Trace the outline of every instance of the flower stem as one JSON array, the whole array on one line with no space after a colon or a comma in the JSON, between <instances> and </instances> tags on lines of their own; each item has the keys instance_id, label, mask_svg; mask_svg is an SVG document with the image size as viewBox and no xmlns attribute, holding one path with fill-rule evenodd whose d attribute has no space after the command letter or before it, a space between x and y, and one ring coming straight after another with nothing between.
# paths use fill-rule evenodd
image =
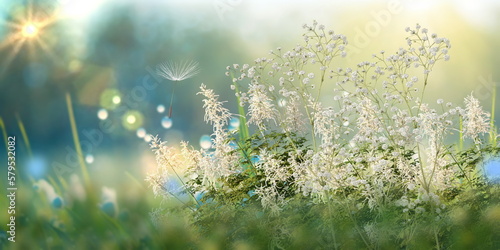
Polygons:
<instances>
[{"instance_id":1,"label":"flower stem","mask_svg":"<svg viewBox=\"0 0 500 250\"><path fill-rule=\"evenodd\" d=\"M176 82L173 83L173 88L170 100L169 110L168 117L171 118L172 118L172 108L174 96L176 84Z\"/></svg>"},{"instance_id":2,"label":"flower stem","mask_svg":"<svg viewBox=\"0 0 500 250\"><path fill-rule=\"evenodd\" d=\"M490 144L493 144L491 145L496 146L497 133L495 123L495 115L496 97L496 85L493 86L492 100L492 104L490 122Z\"/></svg>"},{"instance_id":3,"label":"flower stem","mask_svg":"<svg viewBox=\"0 0 500 250\"><path fill-rule=\"evenodd\" d=\"M240 105L241 100L239 95L236 95L237 101L238 111L240 123L239 129L240 129L239 133L241 142L245 142L250 136L249 137L249 132L244 107ZM235 93L239 94L239 86L236 81L234 83L235 89ZM230 71L230 75L231 79L234 79L234 73Z\"/></svg>"}]
</instances>

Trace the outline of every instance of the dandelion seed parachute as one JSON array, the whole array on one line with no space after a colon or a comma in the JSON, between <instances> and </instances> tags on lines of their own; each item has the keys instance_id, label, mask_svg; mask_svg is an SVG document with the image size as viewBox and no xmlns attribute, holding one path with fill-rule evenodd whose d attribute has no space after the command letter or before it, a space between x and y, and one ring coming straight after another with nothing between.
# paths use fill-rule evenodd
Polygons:
<instances>
[{"instance_id":1,"label":"dandelion seed parachute","mask_svg":"<svg viewBox=\"0 0 500 250\"><path fill-rule=\"evenodd\" d=\"M199 66L198 62L194 61L183 61L179 62L167 61L157 65L156 72L159 76L172 81L182 81L190 78L194 76L200 72Z\"/></svg>"},{"instance_id":2,"label":"dandelion seed parachute","mask_svg":"<svg viewBox=\"0 0 500 250\"><path fill-rule=\"evenodd\" d=\"M179 62L167 61L157 65L156 72L159 76L171 81L176 82L182 81L190 78L194 76L200 72L199 66L198 62L194 61L183 61ZM172 107L173 99L175 91L175 84L172 91L170 104L168 117L172 117Z\"/></svg>"}]
</instances>

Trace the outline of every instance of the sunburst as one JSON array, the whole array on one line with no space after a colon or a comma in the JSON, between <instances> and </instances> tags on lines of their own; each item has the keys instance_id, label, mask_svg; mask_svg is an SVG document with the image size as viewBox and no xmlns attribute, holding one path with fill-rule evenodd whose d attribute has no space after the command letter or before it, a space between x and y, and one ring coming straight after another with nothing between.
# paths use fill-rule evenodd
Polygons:
<instances>
[{"instance_id":1,"label":"sunburst","mask_svg":"<svg viewBox=\"0 0 500 250\"><path fill-rule=\"evenodd\" d=\"M12 21L3 21L10 30L10 34L0 43L0 50L8 50L7 54L3 59L0 72L0 76L3 76L5 72L22 49L28 49L28 55L31 59L36 54L39 49L41 50L54 60L56 60L56 56L46 41L48 35L44 31L58 19L59 15L58 9L51 11L49 15L46 9L37 9L30 0L26 4L12 13Z\"/></svg>"}]
</instances>

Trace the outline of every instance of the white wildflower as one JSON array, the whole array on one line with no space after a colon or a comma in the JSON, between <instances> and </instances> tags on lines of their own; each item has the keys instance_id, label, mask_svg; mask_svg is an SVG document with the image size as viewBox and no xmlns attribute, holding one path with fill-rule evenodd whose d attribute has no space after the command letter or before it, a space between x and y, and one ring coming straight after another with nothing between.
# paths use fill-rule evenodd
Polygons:
<instances>
[{"instance_id":1,"label":"white wildflower","mask_svg":"<svg viewBox=\"0 0 500 250\"><path fill-rule=\"evenodd\" d=\"M487 133L489 130L489 114L483 111L482 107L480 105L479 101L471 95L467 97L466 96L465 101L466 107L464 111L463 124L464 129L463 134L464 137L473 139L477 144L479 140L479 134L483 133Z\"/></svg>"},{"instance_id":2,"label":"white wildflower","mask_svg":"<svg viewBox=\"0 0 500 250\"><path fill-rule=\"evenodd\" d=\"M276 109L271 99L267 95L265 86L257 83L253 83L255 84L250 84L249 95L249 101L248 99L249 104L248 113L250 117L248 121L249 124L253 124L257 125L260 129L265 128L264 121L275 120Z\"/></svg>"}]
</instances>

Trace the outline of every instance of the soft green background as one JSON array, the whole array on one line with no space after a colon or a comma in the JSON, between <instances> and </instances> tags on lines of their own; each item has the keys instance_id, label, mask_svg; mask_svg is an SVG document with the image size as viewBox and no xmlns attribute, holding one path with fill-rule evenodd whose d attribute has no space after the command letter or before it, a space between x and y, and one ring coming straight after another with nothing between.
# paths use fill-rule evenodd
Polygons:
<instances>
[{"instance_id":1,"label":"soft green background","mask_svg":"<svg viewBox=\"0 0 500 250\"><path fill-rule=\"evenodd\" d=\"M235 113L234 93L229 89L230 81L224 74L227 65L248 63L259 57L266 57L269 50L278 47L289 49L302 41L302 25L316 20L331 29L348 37L350 49L346 58L339 61L338 67L353 66L360 61L369 60L372 54L382 50L392 52L405 45L405 27L418 24L451 40L451 61L435 66L426 101L434 103L439 97L458 104L472 91L489 111L491 106L490 91L499 84L500 53L498 49L500 21L500 3L494 0L472 1L403 1L287 1L211 0L203 1L117 0L65 1L28 1L2 0L0 6L0 116L5 123L7 134L17 136L18 171L28 188L34 180L51 177L68 180L70 174L55 176L54 164L65 164L74 147L66 104L65 93L72 95L76 121L81 141L86 140L85 131L101 131L97 111L102 108L101 97L106 90L113 89L118 90L123 101L130 95L140 95L139 101L122 102L117 110L109 110L109 120L115 125L111 132L103 132L101 140L89 147L83 146L84 154L90 156L87 163L96 195L100 197L102 185L116 190L118 199L126 204L152 202L152 195L143 180L146 173L155 167L154 159L145 141L137 137L135 131L124 128L121 123L123 116L132 110L139 112L143 119L142 127L150 134L158 135L174 146L184 139L197 146L201 136L212 133L210 127L204 123L201 97L195 95L201 83L215 89ZM153 77L151 69L164 60L194 60L200 63L201 73L179 84L176 89L173 108L173 127L166 129L161 126L162 115L155 110L158 104L169 106L172 82ZM18 34L23 25L31 21L41 26L38 35L28 40ZM31 155L23 138L19 124L23 124L30 143ZM5 165L5 150L3 142L0 146L0 164ZM145 206L137 216L146 220L149 207ZM1 183L5 183L6 170L2 167ZM140 89L144 84L157 86L152 89ZM24 213L32 213L33 206L26 206ZM333 93L324 93L324 101L332 97ZM6 200L2 196L0 204L4 207ZM0 210L2 222L6 213ZM49 220L53 215L46 213ZM25 191L25 199L30 200Z\"/></svg>"},{"instance_id":2,"label":"soft green background","mask_svg":"<svg viewBox=\"0 0 500 250\"><path fill-rule=\"evenodd\" d=\"M119 112L109 111L109 119L114 119L115 129L104 136L102 143L84 151L95 157L91 167L98 171L103 169L131 168L142 173L149 163L145 143L136 137L135 132L123 128L120 119L130 110L137 110L143 117L143 126L149 134L158 135L173 144L185 139L196 145L202 135L212 133L202 119L201 98L195 95L201 82L216 90L234 111L234 98L228 87L230 81L224 74L227 64L252 62L255 58L267 56L268 51L279 46L287 49L302 41L302 24L311 23L313 19L348 37L350 49L347 58L339 61L338 66L353 66L360 61L369 60L372 54L381 50L394 51L405 44L405 27L418 23L441 36L448 37L452 41L451 61L437 65L428 89L427 102L434 102L439 98L456 103L473 91L486 107L491 108L489 91L498 80L499 53L495 46L499 44L500 4L494 1L350 1L232 1L227 0L195 1L115 1L111 0L77 1L3 1L0 5L0 33L3 38L0 53L2 60L0 80L0 115L6 123L8 134L18 134L16 113L24 124L33 147L33 154L40 158L45 172L50 171L52 162L59 160L67 153L65 147L72 144L64 97L66 91L73 96L76 119L81 137L84 130L100 129L96 113L100 108L100 97L106 89L117 89L123 98ZM161 127L162 114L156 113L156 106L162 104L168 107L172 86L170 81L151 78L155 65L166 60L197 60L202 72L193 78L180 83L175 94L173 126L167 130ZM13 39L22 25L30 20L47 23L34 39ZM158 86L151 90L138 89L145 82L159 82ZM127 96L140 96L139 101L125 102ZM324 93L324 100L328 100L332 93Z\"/></svg>"}]
</instances>

